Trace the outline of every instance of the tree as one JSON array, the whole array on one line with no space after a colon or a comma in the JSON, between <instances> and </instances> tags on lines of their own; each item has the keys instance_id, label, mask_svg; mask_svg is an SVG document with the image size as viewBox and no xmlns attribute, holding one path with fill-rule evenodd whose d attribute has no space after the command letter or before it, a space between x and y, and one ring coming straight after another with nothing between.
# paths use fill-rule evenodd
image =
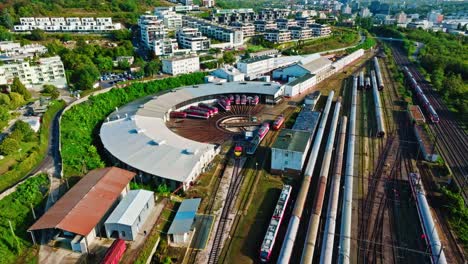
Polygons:
<instances>
[{"instance_id":1,"label":"tree","mask_svg":"<svg viewBox=\"0 0 468 264\"><path fill-rule=\"evenodd\" d=\"M9 120L10 116L9 112L7 108L0 104L0 129L4 127L7 123Z\"/></svg>"},{"instance_id":2,"label":"tree","mask_svg":"<svg viewBox=\"0 0 468 264\"><path fill-rule=\"evenodd\" d=\"M6 8L4 9L3 10L2 15L0 19L0 24L5 27L8 28L13 28L13 19L10 14L8 9Z\"/></svg>"},{"instance_id":3,"label":"tree","mask_svg":"<svg viewBox=\"0 0 468 264\"><path fill-rule=\"evenodd\" d=\"M14 139L6 137L8 138L4 139L0 145L0 153L4 154L5 155L10 155L16 152L20 149L20 147L19 142Z\"/></svg>"},{"instance_id":4,"label":"tree","mask_svg":"<svg viewBox=\"0 0 468 264\"><path fill-rule=\"evenodd\" d=\"M43 86L43 91L42 89L41 93L50 95L52 99L55 99L59 97L60 95L60 94L56 86L48 84L47 84Z\"/></svg>"},{"instance_id":5,"label":"tree","mask_svg":"<svg viewBox=\"0 0 468 264\"><path fill-rule=\"evenodd\" d=\"M25 103L25 101L22 95L18 93L14 92L10 92L9 95L11 101L10 102L10 108L14 109L17 108Z\"/></svg>"},{"instance_id":6,"label":"tree","mask_svg":"<svg viewBox=\"0 0 468 264\"><path fill-rule=\"evenodd\" d=\"M130 64L127 60L122 60L118 62L118 68L119 68L123 70L127 70L129 69L131 65Z\"/></svg>"},{"instance_id":7,"label":"tree","mask_svg":"<svg viewBox=\"0 0 468 264\"><path fill-rule=\"evenodd\" d=\"M40 29L35 29L33 30L32 30L30 35L29 38L30 40L37 41L41 41L46 39L46 36L44 31Z\"/></svg>"},{"instance_id":8,"label":"tree","mask_svg":"<svg viewBox=\"0 0 468 264\"><path fill-rule=\"evenodd\" d=\"M10 33L7 29L2 26L0 26L0 41L6 41L13 40L13 34Z\"/></svg>"},{"instance_id":9,"label":"tree","mask_svg":"<svg viewBox=\"0 0 468 264\"><path fill-rule=\"evenodd\" d=\"M75 89L85 90L90 89L92 88L94 84L97 80L99 78L100 74L97 68L94 64L91 63L90 65L79 65L76 70L73 71L71 78L72 81L75 85Z\"/></svg>"},{"instance_id":10,"label":"tree","mask_svg":"<svg viewBox=\"0 0 468 264\"><path fill-rule=\"evenodd\" d=\"M112 58L108 57L100 56L98 56L95 61L98 68L101 72L111 71L113 67L113 63Z\"/></svg>"},{"instance_id":11,"label":"tree","mask_svg":"<svg viewBox=\"0 0 468 264\"><path fill-rule=\"evenodd\" d=\"M21 94L25 100L29 100L31 98L31 94L27 89L21 82L18 77L15 77L11 86L10 85L11 91L11 92L15 92Z\"/></svg>"},{"instance_id":12,"label":"tree","mask_svg":"<svg viewBox=\"0 0 468 264\"><path fill-rule=\"evenodd\" d=\"M236 62L236 58L233 52L225 52L223 55L223 59L225 63L230 64L232 64Z\"/></svg>"},{"instance_id":13,"label":"tree","mask_svg":"<svg viewBox=\"0 0 468 264\"><path fill-rule=\"evenodd\" d=\"M116 41L131 40L132 36L131 32L130 31L126 29L121 29L123 30L116 30L112 32L112 39Z\"/></svg>"},{"instance_id":14,"label":"tree","mask_svg":"<svg viewBox=\"0 0 468 264\"><path fill-rule=\"evenodd\" d=\"M11 101L10 97L6 94L2 93L0 93L0 106L10 107L9 106Z\"/></svg>"},{"instance_id":15,"label":"tree","mask_svg":"<svg viewBox=\"0 0 468 264\"><path fill-rule=\"evenodd\" d=\"M144 68L144 74L146 77L150 77L156 75L160 70L161 72L162 65L158 58L147 63Z\"/></svg>"}]
</instances>

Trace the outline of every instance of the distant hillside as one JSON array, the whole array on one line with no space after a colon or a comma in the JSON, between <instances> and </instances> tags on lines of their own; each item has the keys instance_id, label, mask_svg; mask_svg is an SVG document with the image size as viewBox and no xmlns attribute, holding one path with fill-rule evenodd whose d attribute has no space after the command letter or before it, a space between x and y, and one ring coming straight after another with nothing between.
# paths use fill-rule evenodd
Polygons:
<instances>
[{"instance_id":1,"label":"distant hillside","mask_svg":"<svg viewBox=\"0 0 468 264\"><path fill-rule=\"evenodd\" d=\"M1 9L0 25L10 28L9 24L18 22L19 17L38 16L108 16L116 18L120 18L125 22L134 22L135 17L144 12L152 9L156 6L169 6L173 4L164 0L0 0L0 11Z\"/></svg>"}]
</instances>

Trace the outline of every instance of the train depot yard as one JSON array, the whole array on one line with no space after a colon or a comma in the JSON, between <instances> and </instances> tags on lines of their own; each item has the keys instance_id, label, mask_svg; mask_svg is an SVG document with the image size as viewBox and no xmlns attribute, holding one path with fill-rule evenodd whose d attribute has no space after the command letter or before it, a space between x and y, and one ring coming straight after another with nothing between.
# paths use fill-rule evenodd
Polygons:
<instances>
[{"instance_id":1,"label":"train depot yard","mask_svg":"<svg viewBox=\"0 0 468 264\"><path fill-rule=\"evenodd\" d=\"M448 185L452 177L460 184L465 173L461 167L452 176L441 168L439 157L449 157L448 162L461 162L464 157L455 155L452 147L443 146L437 128L445 122L440 109L426 94L427 90L409 63L403 63L398 50L394 50L395 58L379 49L366 51L358 50L332 63L328 61L321 73L298 76L291 82L243 82L207 83L177 88L167 92L142 98L115 110L103 123L100 129L101 140L109 158L122 167L136 172L136 181L150 181L167 186L174 201L169 203L170 215L161 234L165 250L169 249L175 263L404 263L464 263L465 257L440 208L434 203L435 187ZM174 204L184 203L181 197L198 201L181 229L168 226L172 218L178 221L188 212L175 214ZM405 75L405 88L414 91L414 105L403 98L389 65L395 61ZM297 65L283 67L277 74L288 76Z\"/></svg>"},{"instance_id":2,"label":"train depot yard","mask_svg":"<svg viewBox=\"0 0 468 264\"><path fill-rule=\"evenodd\" d=\"M120 115L132 116L138 122L140 116L161 118L161 125L171 133L190 142L182 150L183 155L200 155L203 149L213 149L213 160L207 159L208 168L201 166L201 176L183 183L186 198L202 198L194 226L194 233L187 245L176 251L177 263L335 263L464 263L464 257L453 234L448 229L439 208L431 209L432 187L438 176L437 184L447 183L448 178L437 174L430 164L437 160L439 149L434 147L433 135L426 127L438 122L428 105L407 105L399 92L388 66L391 57L383 56L380 50L372 50L316 85L293 96L281 96L281 86L258 82L211 84L179 89L175 93L186 94L163 108L158 105L168 100L163 96L151 97L130 107L119 109ZM156 145L173 144L170 139L154 139ZM113 127L112 120L117 112L110 116L109 127ZM190 149L191 145L201 144L202 148ZM151 129L140 125L134 129Z\"/></svg>"}]
</instances>

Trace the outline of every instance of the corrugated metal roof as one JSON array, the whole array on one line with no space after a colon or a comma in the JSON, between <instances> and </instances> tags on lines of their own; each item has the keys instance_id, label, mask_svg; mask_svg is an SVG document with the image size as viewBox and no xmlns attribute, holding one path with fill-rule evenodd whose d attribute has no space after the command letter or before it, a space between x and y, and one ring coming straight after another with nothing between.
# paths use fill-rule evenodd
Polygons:
<instances>
[{"instance_id":1,"label":"corrugated metal roof","mask_svg":"<svg viewBox=\"0 0 468 264\"><path fill-rule=\"evenodd\" d=\"M310 107L305 106L301 111L296 119L295 123L292 128L292 129L297 130L301 130L311 132L313 135L315 132L315 130L318 124L318 123L321 113L316 111L311 111Z\"/></svg>"},{"instance_id":2,"label":"corrugated metal roof","mask_svg":"<svg viewBox=\"0 0 468 264\"><path fill-rule=\"evenodd\" d=\"M148 202L149 201L154 198L154 192L146 190L131 190L122 200L114 210L105 222L105 224L119 224L131 226L136 220Z\"/></svg>"},{"instance_id":3,"label":"corrugated metal roof","mask_svg":"<svg viewBox=\"0 0 468 264\"><path fill-rule=\"evenodd\" d=\"M190 231L197 211L201 200L199 197L194 199L188 199L184 200L180 206L172 223L167 233L170 234L180 234L185 233Z\"/></svg>"},{"instance_id":4,"label":"corrugated metal roof","mask_svg":"<svg viewBox=\"0 0 468 264\"><path fill-rule=\"evenodd\" d=\"M106 168L93 170L86 175L59 200L37 221L27 230L52 229L50 228L60 229L84 236L88 235L104 216L116 200L127 185L135 175L135 173L115 167Z\"/></svg>"},{"instance_id":5,"label":"corrugated metal roof","mask_svg":"<svg viewBox=\"0 0 468 264\"><path fill-rule=\"evenodd\" d=\"M325 68L330 67L330 66L332 63L330 60L324 57L320 57L318 58L313 60L305 64L301 64L302 67L308 70L309 70L310 73L315 74Z\"/></svg>"}]
</instances>

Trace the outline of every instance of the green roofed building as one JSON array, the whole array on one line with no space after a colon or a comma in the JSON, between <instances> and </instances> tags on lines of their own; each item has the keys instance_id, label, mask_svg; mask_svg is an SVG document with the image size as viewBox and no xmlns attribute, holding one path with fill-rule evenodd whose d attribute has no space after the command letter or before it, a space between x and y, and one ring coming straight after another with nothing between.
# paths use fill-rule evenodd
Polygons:
<instances>
[{"instance_id":1,"label":"green roofed building","mask_svg":"<svg viewBox=\"0 0 468 264\"><path fill-rule=\"evenodd\" d=\"M272 147L271 156L271 173L279 173L286 172L290 173L300 173L304 164L311 141L312 133L307 131L303 131L288 129L282 129L280 133Z\"/></svg>"}]
</instances>

